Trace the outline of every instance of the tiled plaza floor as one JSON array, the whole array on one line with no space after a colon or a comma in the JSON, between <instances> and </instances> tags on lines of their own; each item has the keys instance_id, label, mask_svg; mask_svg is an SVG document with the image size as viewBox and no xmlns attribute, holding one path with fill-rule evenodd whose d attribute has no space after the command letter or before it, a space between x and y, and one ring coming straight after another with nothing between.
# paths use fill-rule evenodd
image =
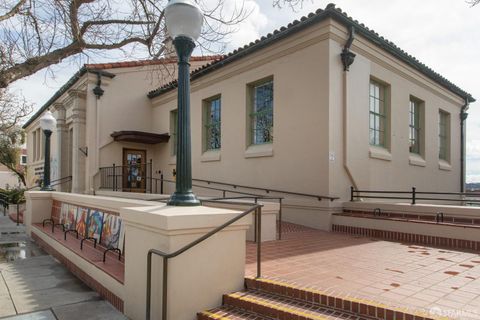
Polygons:
<instances>
[{"instance_id":1,"label":"tiled plaza floor","mask_svg":"<svg viewBox=\"0 0 480 320\"><path fill-rule=\"evenodd\" d=\"M262 243L262 277L284 281L303 287L313 288L333 294L360 298L399 307L405 307L458 319L480 319L480 254L371 239L327 232L286 224L283 240ZM246 276L254 276L256 269L256 245L248 242Z\"/></svg>"}]
</instances>

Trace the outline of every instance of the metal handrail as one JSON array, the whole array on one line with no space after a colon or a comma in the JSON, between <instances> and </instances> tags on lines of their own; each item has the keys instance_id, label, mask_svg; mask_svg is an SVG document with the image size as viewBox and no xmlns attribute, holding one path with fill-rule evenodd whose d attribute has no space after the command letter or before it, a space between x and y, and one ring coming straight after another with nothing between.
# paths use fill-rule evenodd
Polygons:
<instances>
[{"instance_id":1,"label":"metal handrail","mask_svg":"<svg viewBox=\"0 0 480 320\"><path fill-rule=\"evenodd\" d=\"M152 255L154 254L163 257L162 293L162 320L167 320L168 284L168 263L169 259L173 258L183 253L199 244L235 222L255 211L256 226L255 230L257 242L257 278L261 278L261 209L263 205L255 204L250 207L250 208L216 228L215 228L203 236L172 253L168 253L155 249L149 249L147 256L147 277L146 300L146 319L150 320L151 316L151 271ZM224 204L245 205L245 203L237 202L231 202L212 200L202 200L202 203L209 202L215 203L215 202Z\"/></svg>"},{"instance_id":2,"label":"metal handrail","mask_svg":"<svg viewBox=\"0 0 480 320\"><path fill-rule=\"evenodd\" d=\"M480 200L470 199L456 199L450 198L428 197L429 195L432 196L438 195L439 196L452 196L450 195L465 197L480 197L480 194L476 193L460 192L440 192L418 191L417 192L416 187L412 187L410 191L400 191L378 190L357 190L352 186L350 189L350 201L352 202L361 198L372 199L381 199L404 200L410 200L412 205L416 204L416 201L420 200L425 201L442 201L457 202L480 203ZM418 195L424 195L424 197L418 197ZM392 196L385 195L383 194L389 194ZM410 195L409 197L402 195ZM371 195L364 195L369 194Z\"/></svg>"},{"instance_id":3,"label":"metal handrail","mask_svg":"<svg viewBox=\"0 0 480 320\"><path fill-rule=\"evenodd\" d=\"M282 236L282 224L283 214L282 216L283 197L276 197L254 194L237 191L211 187L204 186L200 185L192 184L192 187L196 187L201 188L218 191L222 191L223 193L221 198L217 198L209 199L207 200L224 200L228 199L232 200L249 199L253 199L256 204L258 200L277 200L279 204L278 228L278 240L281 240ZM227 192L237 194L241 194L242 196L231 197L227 197ZM165 182L174 183L177 181L165 179L161 179Z\"/></svg>"},{"instance_id":4,"label":"metal handrail","mask_svg":"<svg viewBox=\"0 0 480 320\"><path fill-rule=\"evenodd\" d=\"M291 195L314 198L320 201L324 199L332 201L339 199L339 197L331 196L327 196L304 193L294 192L282 190L266 188L248 186L210 180L192 178L193 181L204 182L208 184L215 184L232 187L233 189L240 188L255 190L259 190L263 191L267 193L281 193L287 195ZM105 177L114 177L113 185L112 187L116 190L116 177L123 176L123 171L121 175L116 173L116 168L132 167L128 165L126 166L118 166L114 165L109 167L99 167L100 171L114 170L111 173L106 173ZM150 177L145 178L150 181L150 192L153 193L152 188L152 181L170 182L174 182L174 181L163 178L163 173L160 172L161 178L154 178L152 172L150 172ZM234 191L238 194L251 195L256 195L256 194L245 192L240 192ZM230 192L234 192L233 190L221 189L211 189L216 190ZM153 163L149 162L140 165L150 165ZM205 187L200 185L193 185L199 187ZM163 185L160 186L163 192Z\"/></svg>"},{"instance_id":5,"label":"metal handrail","mask_svg":"<svg viewBox=\"0 0 480 320\"><path fill-rule=\"evenodd\" d=\"M307 197L315 198L321 201L322 199L326 199L332 201L339 199L339 197L326 196L303 193L293 192L283 190L264 188L248 186L228 183L215 181L211 180L199 179L194 178L191 180L202 182L204 182L208 184L216 184L228 186L235 188L242 188L247 189L262 190L268 193L272 192L277 193L282 193L288 195L293 195Z\"/></svg>"}]
</instances>

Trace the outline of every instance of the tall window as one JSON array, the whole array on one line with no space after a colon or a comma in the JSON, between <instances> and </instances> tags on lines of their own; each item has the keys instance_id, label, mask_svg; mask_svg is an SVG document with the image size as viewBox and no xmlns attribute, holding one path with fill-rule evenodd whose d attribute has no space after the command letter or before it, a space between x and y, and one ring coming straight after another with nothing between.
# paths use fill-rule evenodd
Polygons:
<instances>
[{"instance_id":1,"label":"tall window","mask_svg":"<svg viewBox=\"0 0 480 320\"><path fill-rule=\"evenodd\" d=\"M273 80L268 80L268 81L251 86L251 96L253 101L250 115L251 131L251 144L264 144L273 142Z\"/></svg>"},{"instance_id":2,"label":"tall window","mask_svg":"<svg viewBox=\"0 0 480 320\"><path fill-rule=\"evenodd\" d=\"M177 154L177 146L178 120L178 110L172 110L170 113L170 125L171 131L170 129L171 141L171 155L174 156Z\"/></svg>"},{"instance_id":3,"label":"tall window","mask_svg":"<svg viewBox=\"0 0 480 320\"><path fill-rule=\"evenodd\" d=\"M449 123L450 115L444 111L440 111L439 114L439 159L446 160L444 161L449 161Z\"/></svg>"},{"instance_id":4,"label":"tall window","mask_svg":"<svg viewBox=\"0 0 480 320\"><path fill-rule=\"evenodd\" d=\"M369 119L370 123L369 127L370 145L378 146L383 147L387 147L386 138L386 98L385 100L386 92L386 86L375 81L371 79L370 84L370 114Z\"/></svg>"},{"instance_id":5,"label":"tall window","mask_svg":"<svg viewBox=\"0 0 480 320\"><path fill-rule=\"evenodd\" d=\"M221 148L221 100L220 96L219 96L204 101L204 150L217 150Z\"/></svg>"},{"instance_id":6,"label":"tall window","mask_svg":"<svg viewBox=\"0 0 480 320\"><path fill-rule=\"evenodd\" d=\"M420 146L421 136L421 129L420 120L421 114L420 110L421 106L421 102L418 100L411 97L409 104L409 150L411 153L420 154L421 152Z\"/></svg>"}]
</instances>

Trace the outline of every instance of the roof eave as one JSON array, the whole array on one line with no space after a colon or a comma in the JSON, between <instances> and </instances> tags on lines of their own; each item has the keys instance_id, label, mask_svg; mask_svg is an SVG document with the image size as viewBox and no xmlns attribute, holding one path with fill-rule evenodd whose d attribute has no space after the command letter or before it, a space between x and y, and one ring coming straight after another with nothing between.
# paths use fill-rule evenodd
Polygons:
<instances>
[{"instance_id":1,"label":"roof eave","mask_svg":"<svg viewBox=\"0 0 480 320\"><path fill-rule=\"evenodd\" d=\"M395 44L380 36L374 31L369 29L364 25L359 23L351 18L333 5L329 4L325 10L317 10L315 14L311 13L306 17L302 17L300 21L296 20L289 24L287 28L283 27L275 31L271 34L234 51L224 58L191 73L191 79L193 80L224 66L268 45L273 42L289 36L292 34L302 30L315 23L317 23L327 18L331 18L347 26L352 26L356 28L356 32L382 48L410 66L428 77L448 90L469 102L474 102L475 100L472 96L413 57L396 46ZM152 99L177 88L177 82L174 81L147 94L148 98Z\"/></svg>"}]
</instances>

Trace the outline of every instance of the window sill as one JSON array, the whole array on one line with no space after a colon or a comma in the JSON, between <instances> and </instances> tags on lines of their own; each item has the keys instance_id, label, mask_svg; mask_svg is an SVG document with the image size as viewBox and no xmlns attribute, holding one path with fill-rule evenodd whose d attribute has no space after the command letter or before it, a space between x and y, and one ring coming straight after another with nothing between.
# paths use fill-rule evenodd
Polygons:
<instances>
[{"instance_id":1,"label":"window sill","mask_svg":"<svg viewBox=\"0 0 480 320\"><path fill-rule=\"evenodd\" d=\"M452 168L451 164L444 160L439 160L439 169L442 170L447 171L451 171L452 169Z\"/></svg>"},{"instance_id":2,"label":"window sill","mask_svg":"<svg viewBox=\"0 0 480 320\"><path fill-rule=\"evenodd\" d=\"M212 150L204 152L201 156L201 162L207 162L220 161L221 159L221 154L220 150Z\"/></svg>"},{"instance_id":3,"label":"window sill","mask_svg":"<svg viewBox=\"0 0 480 320\"><path fill-rule=\"evenodd\" d=\"M413 166L426 167L426 162L420 155L416 154L410 154L409 159L409 164Z\"/></svg>"},{"instance_id":4,"label":"window sill","mask_svg":"<svg viewBox=\"0 0 480 320\"><path fill-rule=\"evenodd\" d=\"M273 156L273 146L272 142L267 144L257 145L253 145L249 146L245 152L245 158L267 157L269 157Z\"/></svg>"},{"instance_id":5,"label":"window sill","mask_svg":"<svg viewBox=\"0 0 480 320\"><path fill-rule=\"evenodd\" d=\"M386 149L382 147L370 146L369 153L370 158L380 159L381 160L390 161L392 160L392 156L389 150Z\"/></svg>"},{"instance_id":6,"label":"window sill","mask_svg":"<svg viewBox=\"0 0 480 320\"><path fill-rule=\"evenodd\" d=\"M176 165L176 156L170 156L168 164L171 165Z\"/></svg>"}]
</instances>

